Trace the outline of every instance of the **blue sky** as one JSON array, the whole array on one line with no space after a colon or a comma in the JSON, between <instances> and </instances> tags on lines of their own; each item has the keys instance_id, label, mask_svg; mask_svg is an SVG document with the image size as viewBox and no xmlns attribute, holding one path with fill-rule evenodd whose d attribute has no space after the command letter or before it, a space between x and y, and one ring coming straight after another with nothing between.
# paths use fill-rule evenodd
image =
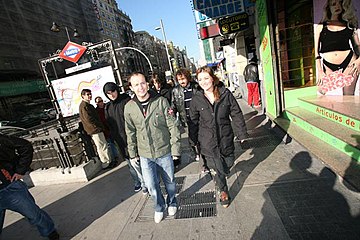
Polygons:
<instances>
[{"instance_id":1,"label":"blue sky","mask_svg":"<svg viewBox=\"0 0 360 240\"><path fill-rule=\"evenodd\" d=\"M199 58L200 54L195 21L191 7L190 0L117 0L118 7L126 13L131 18L134 31L138 31L143 30L160 39L163 40L163 38L161 30L156 31L155 28L160 26L160 19L162 19L164 26L166 37L168 41L172 41L174 45L179 46L182 50L186 45L188 56L190 57L194 57L196 62Z\"/></svg>"}]
</instances>

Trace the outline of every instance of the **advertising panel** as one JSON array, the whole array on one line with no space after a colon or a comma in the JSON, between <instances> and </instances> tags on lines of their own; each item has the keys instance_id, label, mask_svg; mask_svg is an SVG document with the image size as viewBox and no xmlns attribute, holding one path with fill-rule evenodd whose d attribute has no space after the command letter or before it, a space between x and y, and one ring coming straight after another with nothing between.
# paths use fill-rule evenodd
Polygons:
<instances>
[{"instance_id":1,"label":"advertising panel","mask_svg":"<svg viewBox=\"0 0 360 240\"><path fill-rule=\"evenodd\" d=\"M193 4L194 10L195 10L201 13L202 15L197 14L195 13L196 22L199 23L198 21L200 21L210 20L205 18L215 19L240 13L245 11L244 6L243 0L229 0L225 1L215 0L193 0ZM204 15L206 16L201 16Z\"/></svg>"},{"instance_id":2,"label":"advertising panel","mask_svg":"<svg viewBox=\"0 0 360 240\"><path fill-rule=\"evenodd\" d=\"M260 0L256 1L257 15L258 20L259 24L260 44L260 50L259 50L263 66L264 78L265 91L266 99L267 114L273 117L277 117L278 113L277 104L277 92L275 88L276 80L275 82L273 69L272 54L271 49L269 23L267 13L267 0Z\"/></svg>"},{"instance_id":3,"label":"advertising panel","mask_svg":"<svg viewBox=\"0 0 360 240\"><path fill-rule=\"evenodd\" d=\"M92 101L91 103L95 105L94 99L98 96L100 96L104 99L107 99L103 92L103 87L106 82L115 82L113 71L111 66L107 66L102 68L71 76L55 80L51 82L55 92L56 97L62 113L64 117L72 116L79 113L79 105L82 99L80 94L83 89L90 89L92 92Z\"/></svg>"},{"instance_id":4,"label":"advertising panel","mask_svg":"<svg viewBox=\"0 0 360 240\"><path fill-rule=\"evenodd\" d=\"M318 95L359 95L359 86L360 58L359 60L360 46L359 22L360 16L360 1L350 0L345 1L339 0L318 0L314 2L314 30L315 56L317 76Z\"/></svg>"}]
</instances>

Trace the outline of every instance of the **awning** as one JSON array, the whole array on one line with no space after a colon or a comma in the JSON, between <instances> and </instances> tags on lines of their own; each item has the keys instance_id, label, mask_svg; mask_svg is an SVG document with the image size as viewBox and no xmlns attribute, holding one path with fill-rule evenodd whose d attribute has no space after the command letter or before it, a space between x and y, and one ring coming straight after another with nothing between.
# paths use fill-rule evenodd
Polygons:
<instances>
[{"instance_id":1,"label":"awning","mask_svg":"<svg viewBox=\"0 0 360 240\"><path fill-rule=\"evenodd\" d=\"M221 62L225 60L225 58L223 58L219 60L212 63L208 63L207 66L211 67L215 67L219 65Z\"/></svg>"}]
</instances>

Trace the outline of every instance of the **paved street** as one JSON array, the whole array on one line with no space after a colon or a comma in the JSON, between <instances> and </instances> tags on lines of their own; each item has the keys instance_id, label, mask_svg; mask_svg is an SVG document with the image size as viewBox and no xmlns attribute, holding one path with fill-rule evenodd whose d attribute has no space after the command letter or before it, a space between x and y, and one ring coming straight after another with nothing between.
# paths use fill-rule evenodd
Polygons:
<instances>
[{"instance_id":1,"label":"paved street","mask_svg":"<svg viewBox=\"0 0 360 240\"><path fill-rule=\"evenodd\" d=\"M141 193L134 193L133 187L128 168L124 162L114 169L104 172L89 182L34 187L30 190L39 205L45 209L54 219L62 239L124 239L128 240L135 239L207 239L360 239L360 193L347 188L338 177L331 172L315 157L311 155L297 143L289 139L285 142L281 141L281 136L275 135L265 117L247 106L244 101L240 100L251 138L241 145L237 142L236 155L237 159L228 180L232 202L226 210L219 204L213 181L210 176L199 173L199 164L191 160L190 150L187 144L187 137L183 135L183 145L182 166L176 171L179 209L175 218L166 217L161 223L155 225L153 218L152 201ZM42 239L35 228L18 214L8 211L6 215L2 239Z\"/></svg>"}]
</instances>

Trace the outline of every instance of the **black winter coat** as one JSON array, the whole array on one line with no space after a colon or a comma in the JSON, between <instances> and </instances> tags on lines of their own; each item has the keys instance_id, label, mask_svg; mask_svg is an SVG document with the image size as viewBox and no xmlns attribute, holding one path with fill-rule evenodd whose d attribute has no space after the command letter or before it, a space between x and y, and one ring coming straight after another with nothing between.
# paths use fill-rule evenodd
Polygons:
<instances>
[{"instance_id":1,"label":"black winter coat","mask_svg":"<svg viewBox=\"0 0 360 240\"><path fill-rule=\"evenodd\" d=\"M202 91L197 91L193 96L190 108L190 117L194 124L198 125L198 130L197 139L191 139L195 142L199 142L202 154L209 157L216 158L220 158L220 155L227 156L233 153L235 149L234 144L234 134L241 139L248 137L245 121L241 110L235 98L230 91L223 86L219 87L220 93L220 99L212 105Z\"/></svg>"},{"instance_id":2,"label":"black winter coat","mask_svg":"<svg viewBox=\"0 0 360 240\"><path fill-rule=\"evenodd\" d=\"M111 138L117 143L119 147L121 152L124 156L124 157L127 156L126 150L127 146L127 140L125 130L124 108L127 102L131 99L129 95L125 94L126 93L120 94L118 91L119 95L115 101L111 101L105 105L105 117L109 127L110 133Z\"/></svg>"},{"instance_id":3,"label":"black winter coat","mask_svg":"<svg viewBox=\"0 0 360 240\"><path fill-rule=\"evenodd\" d=\"M22 175L24 175L29 169L32 161L33 155L33 149L32 144L28 141L24 139L16 137L8 136L0 134L0 179L1 183L0 185L0 189L10 184L11 177L16 173Z\"/></svg>"}]
</instances>

